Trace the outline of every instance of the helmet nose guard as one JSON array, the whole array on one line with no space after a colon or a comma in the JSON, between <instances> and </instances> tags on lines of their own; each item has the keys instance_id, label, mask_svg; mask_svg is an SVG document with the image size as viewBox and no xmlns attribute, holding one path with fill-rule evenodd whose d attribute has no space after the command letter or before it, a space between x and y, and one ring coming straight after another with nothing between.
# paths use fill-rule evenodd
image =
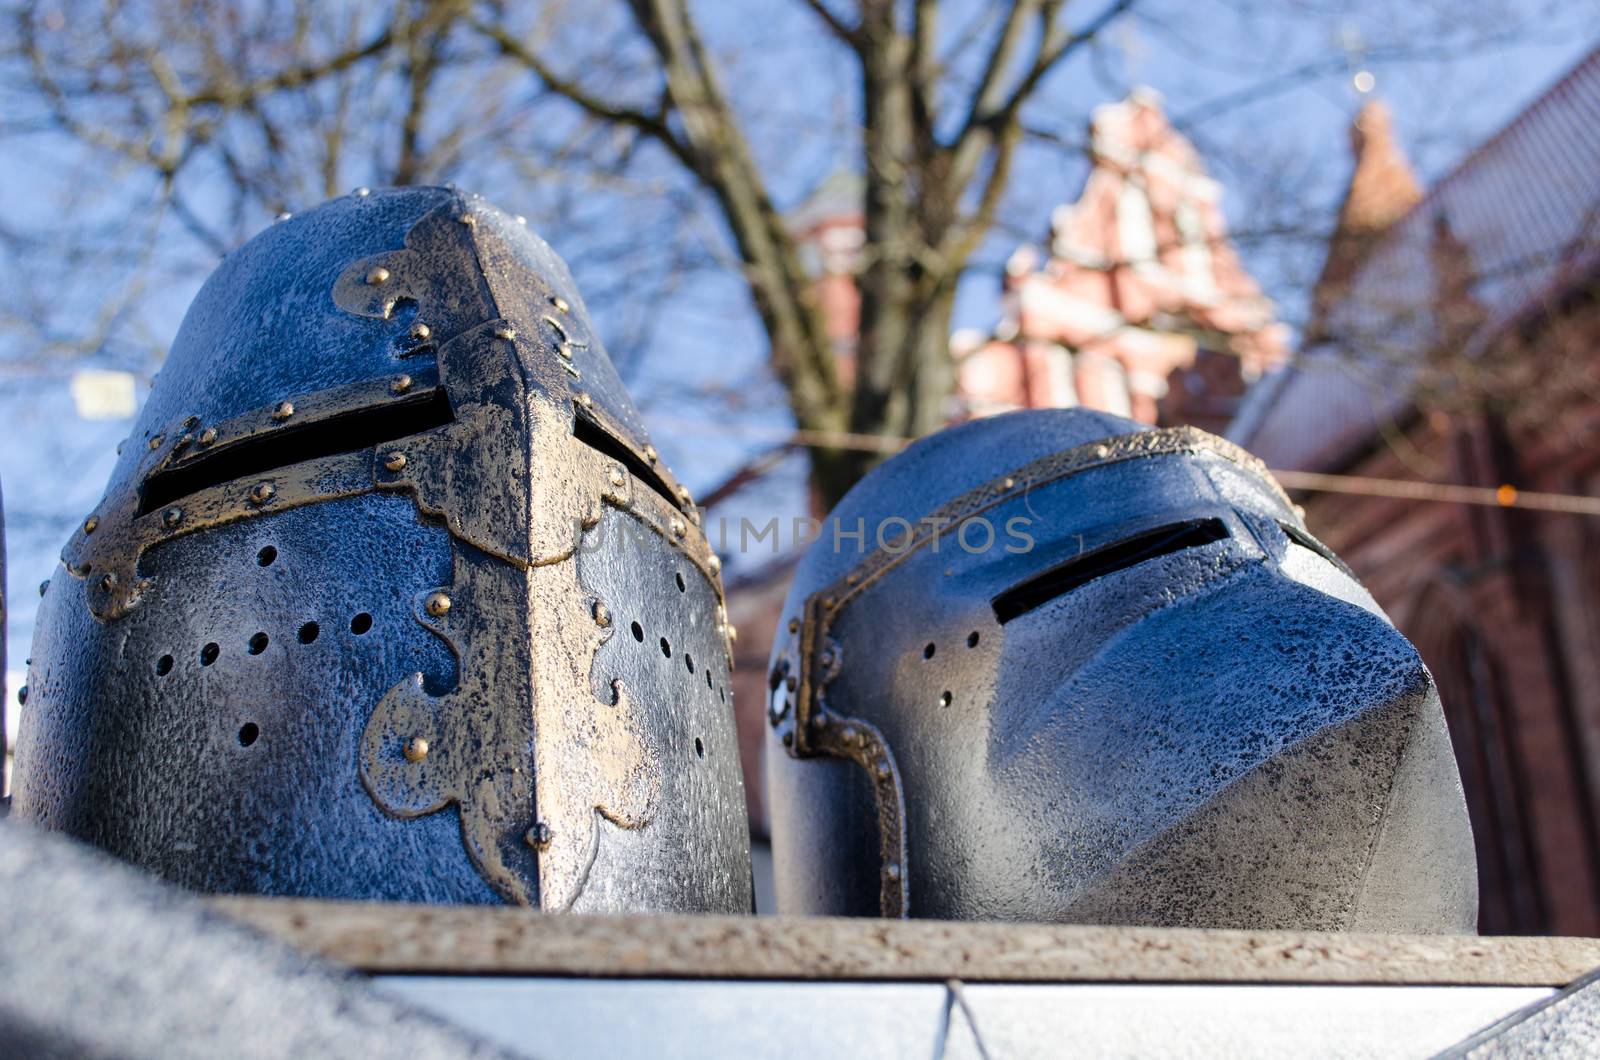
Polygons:
<instances>
[{"instance_id":1,"label":"helmet nose guard","mask_svg":"<svg viewBox=\"0 0 1600 1060\"><path fill-rule=\"evenodd\" d=\"M439 189L402 189L340 200L273 227L236 253L199 294L106 496L62 552L74 583L42 623L34 656L54 675L24 743L18 802L24 817L76 832L199 889L461 899L474 891L438 852L381 880L334 866L227 868L239 845L305 826L295 793L259 793L244 826L221 826L197 858L171 858L169 807L242 792L198 792L161 765L178 733L137 724L138 709L180 722L219 697L210 667L249 664L211 644L199 675L175 666L166 646L192 633L196 606L172 613L186 574L215 566L214 549L264 525L313 535L293 543L301 570L344 599L387 581L406 612L382 627L391 649L344 674L335 656L313 682L298 662L265 677L280 693L284 727L319 709L331 714L313 749L274 748L263 721L245 746L303 773L309 755L336 805L312 815L378 849L414 835L401 826L453 810L474 873L503 899L553 910L659 908L737 912L749 910L748 837L725 684L731 660L717 563L686 493L659 462L559 259L520 223L478 199ZM363 579L315 558L342 555L324 535L371 536L394 501L410 502L414 529L445 562L409 562L397 539L370 538ZM703 673L667 681L652 656L604 650L618 632L609 616L635 610L699 658ZM104 684L155 655L160 688L114 701ZM60 637L66 625L123 645L74 666ZM220 587L231 612L267 602L245 585ZM624 566L623 598L601 598L599 572ZM389 672L397 660L435 658L443 647L447 661L407 673ZM158 814L123 805L137 789L167 803ZM265 606L256 623L318 628ZM133 745L111 749L96 734L117 727ZM246 652L256 657L278 638L261 631ZM188 705L168 701L192 676L212 683L186 688ZM91 626L63 614L76 604L95 619ZM683 756L694 738L717 754ZM235 776L216 783L241 789L259 781Z\"/></svg>"},{"instance_id":2,"label":"helmet nose guard","mask_svg":"<svg viewBox=\"0 0 1600 1060\"><path fill-rule=\"evenodd\" d=\"M1333 555L1310 535L1267 471L1237 447L1191 428L1152 430L1104 414L1058 410L1001 416L942 432L881 466L843 501L797 571L772 659L768 775L779 905L784 912L1212 926L1471 931L1476 901L1474 858L1463 798L1433 684L1415 653ZM837 547L849 539L868 543L859 553Z\"/></svg>"}]
</instances>

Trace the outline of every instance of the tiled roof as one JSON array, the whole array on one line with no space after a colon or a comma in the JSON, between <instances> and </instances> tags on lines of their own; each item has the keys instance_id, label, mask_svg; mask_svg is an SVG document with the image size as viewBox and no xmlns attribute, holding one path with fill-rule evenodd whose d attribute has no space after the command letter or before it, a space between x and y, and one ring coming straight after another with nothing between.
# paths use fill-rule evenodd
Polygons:
<instances>
[{"instance_id":1,"label":"tiled roof","mask_svg":"<svg viewBox=\"0 0 1600 1060\"><path fill-rule=\"evenodd\" d=\"M1369 250L1342 297L1329 308L1326 333L1336 338L1300 353L1289 367L1261 381L1248 396L1228 435L1277 468L1333 470L1353 456L1385 422L1410 407L1412 362L1438 343L1433 307L1441 282L1433 249L1442 225L1447 225L1452 248L1465 256L1473 279L1469 293L1484 312L1483 322L1462 353L1482 348L1520 315L1552 301L1600 263L1600 52L1591 53L1538 100L1443 178Z\"/></svg>"}]
</instances>

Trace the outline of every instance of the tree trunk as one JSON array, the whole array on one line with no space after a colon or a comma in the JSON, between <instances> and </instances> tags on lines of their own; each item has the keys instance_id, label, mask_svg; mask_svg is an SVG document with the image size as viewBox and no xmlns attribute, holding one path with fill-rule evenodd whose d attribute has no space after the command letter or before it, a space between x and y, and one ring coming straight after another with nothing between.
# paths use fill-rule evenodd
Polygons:
<instances>
[{"instance_id":1,"label":"tree trunk","mask_svg":"<svg viewBox=\"0 0 1600 1060\"><path fill-rule=\"evenodd\" d=\"M910 299L891 306L874 306L874 317L883 329L878 334L893 333L899 340L885 358L902 369L889 394L863 401L859 382L850 428L853 433L890 438L920 437L942 428L947 423L955 369L948 351L955 290L952 283L940 286L928 300ZM830 510L861 477L890 454L852 449L815 449L812 453L812 483L820 508Z\"/></svg>"}]
</instances>

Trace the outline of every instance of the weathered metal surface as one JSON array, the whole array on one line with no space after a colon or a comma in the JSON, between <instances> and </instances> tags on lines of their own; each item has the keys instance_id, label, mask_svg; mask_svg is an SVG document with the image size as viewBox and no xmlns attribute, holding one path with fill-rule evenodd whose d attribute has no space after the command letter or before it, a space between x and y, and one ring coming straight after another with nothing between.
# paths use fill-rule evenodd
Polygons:
<instances>
[{"instance_id":1,"label":"weathered metal surface","mask_svg":"<svg viewBox=\"0 0 1600 1060\"><path fill-rule=\"evenodd\" d=\"M530 910L473 908L230 897L211 899L215 909L297 947L371 973L597 976L627 978L1048 982L1297 983L1564 986L1600 964L1600 939L1252 931L842 918L682 916L547 916Z\"/></svg>"},{"instance_id":2,"label":"weathered metal surface","mask_svg":"<svg viewBox=\"0 0 1600 1060\"><path fill-rule=\"evenodd\" d=\"M726 687L730 657L717 562L682 489L659 463L558 258L519 223L480 201L432 188L347 197L274 227L231 256L198 296L105 496L62 553L69 573L41 606L33 670L40 695L22 724L17 805L22 818L65 830L201 890L463 902L508 900L548 909L744 911L751 907L748 842ZM663 685L651 652L601 654L618 630L601 613L647 624L664 645L692 642L701 671ZM662 584L621 597L592 573L606 565L647 570Z\"/></svg>"},{"instance_id":3,"label":"weathered metal surface","mask_svg":"<svg viewBox=\"0 0 1600 1060\"><path fill-rule=\"evenodd\" d=\"M347 971L336 969L215 915L196 900L76 843L9 822L0 829L0 1039L0 1054L16 1057L204 1058L216 1057L397 1056L436 1058L501 1057L510 1055L369 985Z\"/></svg>"},{"instance_id":4,"label":"weathered metal surface","mask_svg":"<svg viewBox=\"0 0 1600 1060\"><path fill-rule=\"evenodd\" d=\"M924 440L867 477L841 504L797 571L772 661L768 774L780 912L1274 928L1471 931L1477 891L1469 825L1437 698L1422 662L1345 569L1308 535L1281 490L1247 453L1195 430L1153 431L1105 414L1059 409L982 420Z\"/></svg>"}]
</instances>

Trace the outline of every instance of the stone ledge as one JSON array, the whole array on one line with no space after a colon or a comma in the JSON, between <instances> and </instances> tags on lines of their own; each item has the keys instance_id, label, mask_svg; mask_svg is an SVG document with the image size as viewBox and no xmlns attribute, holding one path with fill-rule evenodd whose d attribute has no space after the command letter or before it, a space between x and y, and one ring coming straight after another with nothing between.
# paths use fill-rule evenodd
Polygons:
<instances>
[{"instance_id":1,"label":"stone ledge","mask_svg":"<svg viewBox=\"0 0 1600 1060\"><path fill-rule=\"evenodd\" d=\"M525 909L225 897L208 900L212 908L297 948L368 973L574 976L611 978L1055 982L1273 983L1563 986L1600 965L1600 939L1393 935L814 918L658 916L549 916Z\"/></svg>"}]
</instances>

